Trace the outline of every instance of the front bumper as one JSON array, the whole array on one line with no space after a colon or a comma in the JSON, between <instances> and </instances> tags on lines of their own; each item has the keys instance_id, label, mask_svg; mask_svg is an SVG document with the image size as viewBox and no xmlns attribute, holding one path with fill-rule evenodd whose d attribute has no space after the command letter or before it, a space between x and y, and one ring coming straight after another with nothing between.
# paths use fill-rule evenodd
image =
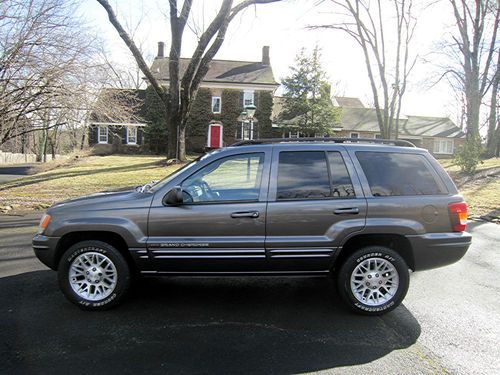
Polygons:
<instances>
[{"instance_id":1,"label":"front bumper","mask_svg":"<svg viewBox=\"0 0 500 375\"><path fill-rule=\"evenodd\" d=\"M423 235L410 235L406 236L410 243L413 251L414 263L414 271L437 268L454 263L461 259L465 254L471 244L472 236L466 232L460 233L430 233Z\"/></svg>"},{"instance_id":2,"label":"front bumper","mask_svg":"<svg viewBox=\"0 0 500 375\"><path fill-rule=\"evenodd\" d=\"M51 269L56 270L57 268L56 250L58 241L59 241L60 237L48 237L40 234L36 234L32 241L32 246L34 250L35 254L40 261Z\"/></svg>"}]
</instances>

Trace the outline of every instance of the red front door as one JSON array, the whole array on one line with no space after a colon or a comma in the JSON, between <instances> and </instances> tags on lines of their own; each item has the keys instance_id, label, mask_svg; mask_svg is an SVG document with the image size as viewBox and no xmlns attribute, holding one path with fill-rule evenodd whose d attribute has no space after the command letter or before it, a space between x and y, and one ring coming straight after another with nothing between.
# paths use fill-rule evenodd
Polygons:
<instances>
[{"instance_id":1,"label":"red front door","mask_svg":"<svg viewBox=\"0 0 500 375\"><path fill-rule=\"evenodd\" d=\"M217 125L211 124L209 130L210 128L209 135L209 145L207 145L211 148L218 148L222 147L221 141L222 137L221 135L222 130L222 126L221 125Z\"/></svg>"}]
</instances>

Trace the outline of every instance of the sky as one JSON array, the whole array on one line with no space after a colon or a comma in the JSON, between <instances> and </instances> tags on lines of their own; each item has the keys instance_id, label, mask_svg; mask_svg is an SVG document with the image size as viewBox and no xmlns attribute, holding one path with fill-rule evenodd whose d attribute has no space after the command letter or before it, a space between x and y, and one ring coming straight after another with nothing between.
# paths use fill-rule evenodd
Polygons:
<instances>
[{"instance_id":1,"label":"sky","mask_svg":"<svg viewBox=\"0 0 500 375\"><path fill-rule=\"evenodd\" d=\"M327 0L318 6L319 0L288 0L280 2L250 7L232 22L223 45L215 57L221 59L251 61L260 61L262 46L270 46L271 64L277 81L289 74L295 57L303 47L311 51L316 44L321 48L322 64L332 85L332 92L341 96L359 97L367 106L373 102L365 64L362 52L352 39L340 31L307 29L309 25L334 23L337 18ZM418 8L423 4L420 0L414 0L418 9L417 28L411 49L418 59L409 81L408 88L403 100L402 112L406 115L449 117L456 122L458 110L454 93L443 80L436 84L438 73L433 61L437 55L433 54L443 37L453 31L454 21L448 2L443 1L425 9ZM156 55L158 41L165 41L168 54L169 38L168 11L165 0L110 0L120 21L131 28L137 27L134 40L142 45L148 62ZM82 14L91 24L96 33L105 41L115 61L131 62L131 55L109 22L105 10L94 0L83 0L81 10ZM194 0L192 17L185 32L182 57L190 57L196 45L196 30L210 22L217 10L221 0ZM387 26L392 21L387 18Z\"/></svg>"}]
</instances>

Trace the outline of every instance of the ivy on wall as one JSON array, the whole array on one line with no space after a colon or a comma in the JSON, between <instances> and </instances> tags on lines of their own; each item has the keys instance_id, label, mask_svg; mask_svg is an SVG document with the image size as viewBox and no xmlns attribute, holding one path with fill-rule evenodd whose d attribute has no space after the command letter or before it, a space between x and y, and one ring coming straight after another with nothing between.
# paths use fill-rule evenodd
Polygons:
<instances>
[{"instance_id":1,"label":"ivy on wall","mask_svg":"<svg viewBox=\"0 0 500 375\"><path fill-rule=\"evenodd\" d=\"M187 123L187 136L206 136L207 132L207 128L209 123L212 119L211 102L212 95L210 89L206 88L200 88L198 91L191 108L190 114Z\"/></svg>"},{"instance_id":2,"label":"ivy on wall","mask_svg":"<svg viewBox=\"0 0 500 375\"><path fill-rule=\"evenodd\" d=\"M224 139L226 143L233 143L235 137L236 129L238 125L238 121L237 120L243 110L243 96L242 91L230 89L227 89L222 91L221 99L222 103L222 109L221 113L220 120L224 126Z\"/></svg>"},{"instance_id":3,"label":"ivy on wall","mask_svg":"<svg viewBox=\"0 0 500 375\"><path fill-rule=\"evenodd\" d=\"M145 106L146 106L145 113L145 117L147 124L144 128L145 144L150 151L158 154L167 152L167 139L168 133L166 123L166 114L163 105L151 86L146 89Z\"/></svg>"},{"instance_id":4,"label":"ivy on wall","mask_svg":"<svg viewBox=\"0 0 500 375\"><path fill-rule=\"evenodd\" d=\"M272 122L271 120L273 104L273 97L272 92L268 91L259 91L258 98L258 105L256 111L255 117L257 118L259 126L259 138L271 138L276 136L272 128ZM257 97L257 91L256 94Z\"/></svg>"},{"instance_id":5,"label":"ivy on wall","mask_svg":"<svg viewBox=\"0 0 500 375\"><path fill-rule=\"evenodd\" d=\"M212 91L208 88L200 88L194 100L187 124L187 146L189 151L200 151L205 147L208 133L208 127L211 121L218 121L223 124L224 144L232 144L235 140L236 129L239 125L238 118L243 110L243 90L225 89L221 91L221 114L212 114ZM146 97L146 118L149 123L145 130L146 139L145 141L153 152L166 152L166 135L165 116L161 108L161 103L152 89L148 86ZM273 94L269 91L255 91L255 104L257 108L255 116L258 121L259 137L272 137L271 117L273 101Z\"/></svg>"}]
</instances>

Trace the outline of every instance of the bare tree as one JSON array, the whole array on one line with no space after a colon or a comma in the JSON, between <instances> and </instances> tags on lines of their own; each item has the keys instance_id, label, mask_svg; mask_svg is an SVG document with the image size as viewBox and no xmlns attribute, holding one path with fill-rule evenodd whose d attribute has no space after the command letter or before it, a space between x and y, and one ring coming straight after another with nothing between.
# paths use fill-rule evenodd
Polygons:
<instances>
[{"instance_id":1,"label":"bare tree","mask_svg":"<svg viewBox=\"0 0 500 375\"><path fill-rule=\"evenodd\" d=\"M378 122L381 133L384 138L398 137L400 112L403 97L406 90L408 77L416 62L416 57L410 58L410 44L414 34L416 25L416 19L413 15L413 0L372 1L366 0L328 0L334 10L337 19L334 23L325 25L311 25L310 29L330 29L342 31L354 39L363 52ZM388 21L391 17L396 21L393 25ZM396 37L393 41L386 34Z\"/></svg>"},{"instance_id":2,"label":"bare tree","mask_svg":"<svg viewBox=\"0 0 500 375\"><path fill-rule=\"evenodd\" d=\"M0 16L0 145L8 140L33 131L38 131L37 118L46 118L46 113L58 106L58 100L71 94L68 85L75 80L77 72L81 71L92 38L86 37L78 20L72 17L76 5L70 0L7 0L2 4ZM52 126L60 126L59 122Z\"/></svg>"},{"instance_id":3,"label":"bare tree","mask_svg":"<svg viewBox=\"0 0 500 375\"><path fill-rule=\"evenodd\" d=\"M500 128L499 113L500 105L499 101L500 67L500 48L497 52L497 60L495 72L493 78L493 82L491 87L490 108L490 113L488 119L487 150L489 155L498 157L500 154Z\"/></svg>"},{"instance_id":4,"label":"bare tree","mask_svg":"<svg viewBox=\"0 0 500 375\"><path fill-rule=\"evenodd\" d=\"M245 0L235 5L233 0L223 0L218 12L208 26L199 36L197 45L184 74L180 77L180 67L179 63L184 31L191 12L193 0L184 0L181 7L176 0L169 0L169 17L171 36L169 59L169 88L164 88L150 70L148 65L132 37L127 33L107 0L97 0L107 12L109 20L133 55L140 69L164 105L169 135L168 140L168 158L176 158L184 161L186 155L185 144L185 137L187 122L191 107L200 85L209 68L209 64L222 45L229 25L238 13L252 5L276 2L281 0Z\"/></svg>"},{"instance_id":5,"label":"bare tree","mask_svg":"<svg viewBox=\"0 0 500 375\"><path fill-rule=\"evenodd\" d=\"M457 33L452 36L452 41L445 52L453 60L450 65L446 67L444 74L450 76L449 80L455 89L461 90L464 94L466 108L466 132L468 138L478 138L481 108L484 97L493 87L497 80L495 91L498 90L498 70L498 62L495 69L495 59L498 53L499 47L497 39L499 24L499 15L500 7L497 0L477 0L473 1L463 0L449 0L456 21ZM496 112L496 97L497 93L493 92L491 111ZM495 122L496 116L490 118Z\"/></svg>"}]
</instances>

